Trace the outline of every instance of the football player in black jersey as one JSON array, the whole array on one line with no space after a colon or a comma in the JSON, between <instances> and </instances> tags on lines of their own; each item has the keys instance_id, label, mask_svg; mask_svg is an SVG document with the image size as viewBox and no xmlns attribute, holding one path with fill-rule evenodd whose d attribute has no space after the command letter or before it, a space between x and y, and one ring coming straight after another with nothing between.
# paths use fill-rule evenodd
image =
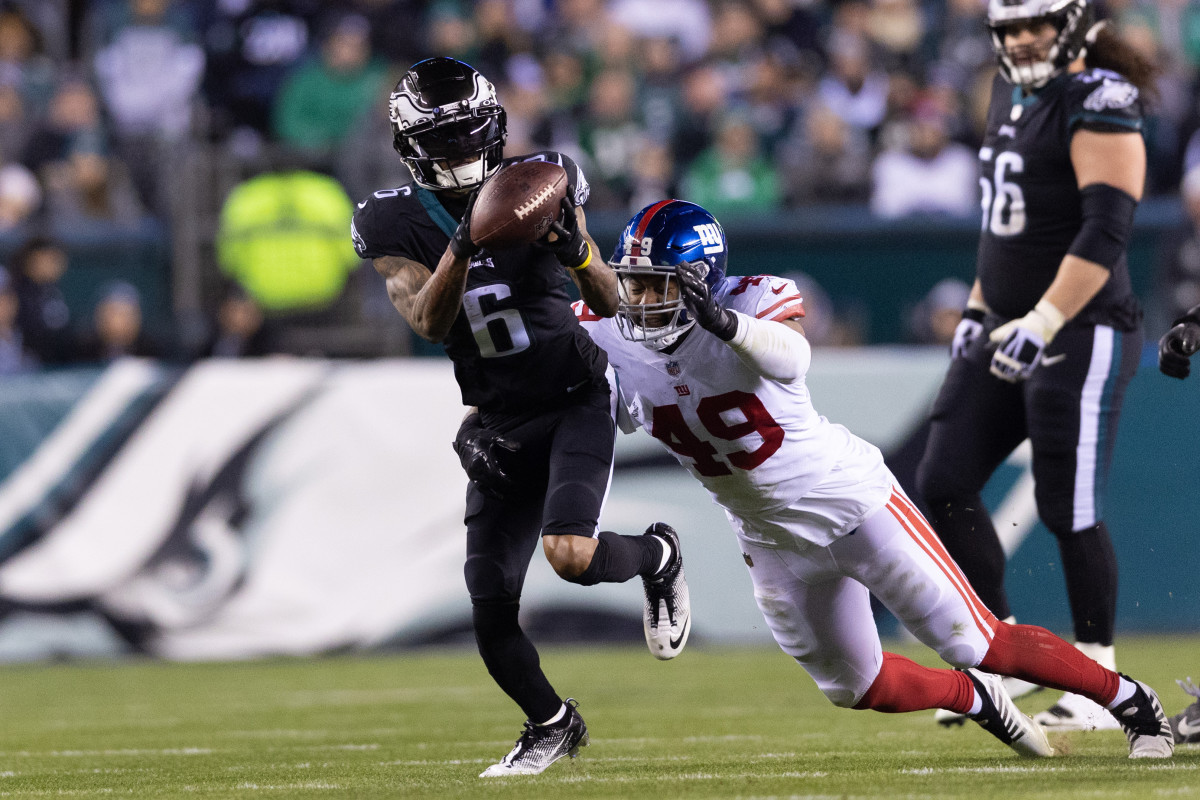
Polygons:
<instances>
[{"instance_id":1,"label":"football player in black jersey","mask_svg":"<svg viewBox=\"0 0 1200 800\"><path fill-rule=\"evenodd\" d=\"M989 0L988 23L1000 70L993 84L985 138L980 154L983 217L974 284L953 341L951 364L932 412L932 429L916 478L937 532L992 611L1002 619L1012 616L1003 585L1005 553L979 493L992 473L1024 439L1030 439L1039 518L1058 540L1077 647L1110 669L1115 667L1113 644L1118 568L1103 514L1103 503L1122 399L1138 363L1142 346L1141 309L1131 289L1126 250L1146 171L1142 101L1152 91L1155 69L1094 16L1090 0ZM1066 695L1035 719L1050 728L1088 729L1117 727L1111 715L1077 695ZM1014 695L1030 688L1013 685Z\"/></svg>"},{"instance_id":2,"label":"football player in black jersey","mask_svg":"<svg viewBox=\"0 0 1200 800\"><path fill-rule=\"evenodd\" d=\"M538 773L588 742L587 730L572 700L562 701L542 672L537 651L518 623L518 605L525 576L539 536L548 562L563 579L584 585L643 577L646 598L644 620L647 643L658 659L672 658L682 650L690 630L690 612L678 537L669 526L658 522L638 537L597 530L611 474L615 435L605 355L578 325L566 287L568 273L589 307L609 317L617 311L616 279L588 234L582 208L590 189L580 169L567 156L549 151L504 160L506 116L491 83L471 66L449 58L432 58L411 66L390 95L390 115L395 148L414 175L411 184L377 191L357 206L351 234L359 257L372 259L396 308L416 333L443 346L451 359L464 404L471 407L454 444L469 478L466 503L467 549L465 576L472 602L474 633L489 674L529 717L514 749L480 777ZM493 251L471 241L469 209L478 187L505 162L550 160L567 170L568 191L561 216L543 242Z\"/></svg>"}]
</instances>

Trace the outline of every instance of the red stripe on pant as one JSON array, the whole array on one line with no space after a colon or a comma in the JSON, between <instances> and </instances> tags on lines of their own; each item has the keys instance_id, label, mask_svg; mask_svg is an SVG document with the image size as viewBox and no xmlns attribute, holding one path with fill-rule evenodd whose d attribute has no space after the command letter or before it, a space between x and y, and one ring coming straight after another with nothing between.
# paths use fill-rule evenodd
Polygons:
<instances>
[{"instance_id":1,"label":"red stripe on pant","mask_svg":"<svg viewBox=\"0 0 1200 800\"><path fill-rule=\"evenodd\" d=\"M991 640L997 620L978 597L921 514L907 503L907 499L895 491L887 507L916 543L938 566L968 606L977 627L987 642Z\"/></svg>"}]
</instances>

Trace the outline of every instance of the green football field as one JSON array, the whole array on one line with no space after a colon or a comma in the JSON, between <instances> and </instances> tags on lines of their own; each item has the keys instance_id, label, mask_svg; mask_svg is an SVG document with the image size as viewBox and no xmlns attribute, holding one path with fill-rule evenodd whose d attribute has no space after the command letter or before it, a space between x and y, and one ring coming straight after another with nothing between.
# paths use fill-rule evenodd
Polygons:
<instances>
[{"instance_id":1,"label":"green football field","mask_svg":"<svg viewBox=\"0 0 1200 800\"><path fill-rule=\"evenodd\" d=\"M1051 737L1063 757L1039 761L1022 760L974 725L947 731L932 723L932 711L894 716L838 709L829 704L799 667L777 650L694 646L673 662L655 662L642 647L544 648L543 663L557 689L578 698L593 741L576 760L562 760L541 776L482 781L476 775L510 749L523 715L493 685L473 652L456 650L380 656L194 665L137 662L0 667L0 797L145 798L622 798L706 797L897 798L1200 798L1200 746L1181 746L1171 761L1129 761L1121 732L1059 734ZM1156 686L1170 714L1190 701L1172 679L1200 673L1200 636L1121 638L1121 667ZM1048 691L1020 702L1031 713L1050 704ZM930 665L937 660L913 645L891 646Z\"/></svg>"}]
</instances>

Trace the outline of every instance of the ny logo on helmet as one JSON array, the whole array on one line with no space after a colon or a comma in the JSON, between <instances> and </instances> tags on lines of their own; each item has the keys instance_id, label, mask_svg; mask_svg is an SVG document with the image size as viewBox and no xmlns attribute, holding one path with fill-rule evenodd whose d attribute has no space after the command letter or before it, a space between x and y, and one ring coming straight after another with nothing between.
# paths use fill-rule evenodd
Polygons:
<instances>
[{"instance_id":1,"label":"ny logo on helmet","mask_svg":"<svg viewBox=\"0 0 1200 800\"><path fill-rule=\"evenodd\" d=\"M718 253L723 251L721 237L721 233L716 224L712 223L699 224L693 228L699 236L706 255Z\"/></svg>"}]
</instances>

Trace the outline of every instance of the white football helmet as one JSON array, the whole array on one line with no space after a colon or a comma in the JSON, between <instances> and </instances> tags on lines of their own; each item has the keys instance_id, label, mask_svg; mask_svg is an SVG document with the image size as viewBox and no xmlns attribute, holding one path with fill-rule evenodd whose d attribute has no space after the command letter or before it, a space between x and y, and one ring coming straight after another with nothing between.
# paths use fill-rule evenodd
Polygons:
<instances>
[{"instance_id":1,"label":"white football helmet","mask_svg":"<svg viewBox=\"0 0 1200 800\"><path fill-rule=\"evenodd\" d=\"M1094 21L1094 12L1090 0L988 0L988 26L1001 73L1008 81L1025 89L1039 88L1066 69L1071 62L1085 53ZM1057 33L1047 52L1034 63L1016 63L1004 45L1004 31L1010 24L1046 21L1054 25Z\"/></svg>"}]
</instances>

